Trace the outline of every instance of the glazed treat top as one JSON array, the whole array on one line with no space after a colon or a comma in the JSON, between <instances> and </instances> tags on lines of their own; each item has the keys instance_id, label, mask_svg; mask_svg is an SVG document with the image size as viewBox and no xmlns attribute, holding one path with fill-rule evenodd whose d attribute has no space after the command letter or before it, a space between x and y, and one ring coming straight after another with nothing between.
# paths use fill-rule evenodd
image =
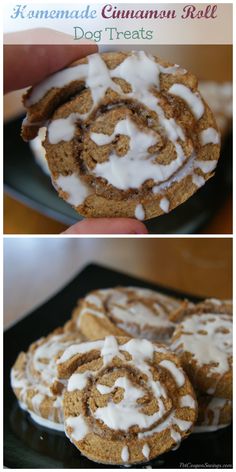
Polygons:
<instances>
[{"instance_id":1,"label":"glazed treat top","mask_svg":"<svg viewBox=\"0 0 236 472\"><path fill-rule=\"evenodd\" d=\"M27 353L20 353L11 371L11 384L22 406L27 409L33 411L40 416L48 417L58 422L62 422L62 395L63 385L58 382L56 360L59 355L73 342L82 340L82 336L78 333L64 333L61 329L57 329L55 334L50 334L47 338L42 338L31 345Z\"/></svg>"},{"instance_id":2,"label":"glazed treat top","mask_svg":"<svg viewBox=\"0 0 236 472\"><path fill-rule=\"evenodd\" d=\"M40 120L50 118L47 136L47 151L50 151L50 146L76 139L83 142L83 149L80 155L83 171L79 177L75 168L54 168L52 172L57 186L70 195L68 201L75 206L81 205L90 194L96 184L99 188L99 194L107 196L106 191L111 192L113 197L118 192L128 192L134 195L141 188L147 194L155 195L167 189L174 182L180 182L185 177L190 175L195 186L199 187L205 183L205 177L215 169L219 152L211 146L219 146L220 138L213 116L198 91L196 78L177 65L170 65L142 51L127 53L117 53L93 54L82 60L78 64L56 73L31 90L24 101L28 111L27 120L23 127L23 136L27 139L27 134L39 125ZM52 110L57 93L57 101L64 100L65 96L74 96L74 106L68 104L60 106L53 115ZM166 213L169 209L169 200L164 195L159 207ZM141 204L135 208L138 218L143 219L143 208Z\"/></svg>"},{"instance_id":3,"label":"glazed treat top","mask_svg":"<svg viewBox=\"0 0 236 472\"><path fill-rule=\"evenodd\" d=\"M140 337L153 340L165 341L169 339L174 330L175 324L169 318L170 314L178 311L185 303L182 301L155 291L147 289L135 287L116 287L112 289L97 290L88 294L85 298L80 301L78 309L75 310L73 318L78 326L88 339L95 339L95 336L101 337L101 329L105 330L107 326L107 331L102 332L102 335L109 334L114 334L121 335L128 334L135 337Z\"/></svg>"},{"instance_id":4,"label":"glazed treat top","mask_svg":"<svg viewBox=\"0 0 236 472\"><path fill-rule=\"evenodd\" d=\"M225 314L202 313L190 316L184 319L177 327L173 337L173 341L171 345L172 349L178 354L185 353L189 353L191 357L190 363L192 359L198 367L206 366L206 370L205 375L209 378L216 375L221 377L231 370L232 360L232 316Z\"/></svg>"},{"instance_id":5,"label":"glazed treat top","mask_svg":"<svg viewBox=\"0 0 236 472\"><path fill-rule=\"evenodd\" d=\"M181 309L174 312L170 313L169 317L171 321L177 323L186 317L193 314L193 315L205 313L209 314L211 313L224 314L233 315L233 307L232 300L222 300L214 298L210 298L202 301L196 304L192 303L186 301L185 305L183 305Z\"/></svg>"},{"instance_id":6,"label":"glazed treat top","mask_svg":"<svg viewBox=\"0 0 236 472\"><path fill-rule=\"evenodd\" d=\"M196 418L196 404L193 390L175 355L167 350L163 345L155 345L146 340L123 338L107 337L103 340L99 340L69 347L58 361L58 374L60 378L69 378L64 403L66 431L70 438L85 455L99 462L118 463L131 463L140 462L151 459L160 453L173 447L189 432ZM75 372L75 365L79 366Z\"/></svg>"}]
</instances>

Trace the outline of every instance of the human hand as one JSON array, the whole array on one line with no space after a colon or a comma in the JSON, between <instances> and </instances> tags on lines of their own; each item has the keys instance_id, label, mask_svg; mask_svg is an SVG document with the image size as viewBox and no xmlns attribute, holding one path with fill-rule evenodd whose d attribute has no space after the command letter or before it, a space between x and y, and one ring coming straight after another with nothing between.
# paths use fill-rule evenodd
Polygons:
<instances>
[{"instance_id":1,"label":"human hand","mask_svg":"<svg viewBox=\"0 0 236 472\"><path fill-rule=\"evenodd\" d=\"M64 44L65 35L45 29L41 30L36 30L10 34L10 41L5 38L5 42L10 43L16 42L16 44L5 44L4 49L4 92L7 93L11 91L34 85L41 81L49 75L65 67L75 61L89 54L97 52L98 47L94 44L79 45L69 44ZM143 223L134 219L126 218L103 218L99 219L86 219L77 223L65 231L64 234L147 234L147 229ZM23 36L28 38L27 42L37 42L39 37L44 38L46 33L48 38L52 34L52 43L54 38L60 39L63 44L21 44Z\"/></svg>"}]
</instances>

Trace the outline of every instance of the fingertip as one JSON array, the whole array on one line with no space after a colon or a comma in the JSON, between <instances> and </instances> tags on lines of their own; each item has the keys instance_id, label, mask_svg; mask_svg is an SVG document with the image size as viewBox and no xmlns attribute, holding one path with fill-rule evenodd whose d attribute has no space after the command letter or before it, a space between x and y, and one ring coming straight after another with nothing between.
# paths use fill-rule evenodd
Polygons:
<instances>
[{"instance_id":1,"label":"fingertip","mask_svg":"<svg viewBox=\"0 0 236 472\"><path fill-rule=\"evenodd\" d=\"M135 219L127 218L99 218L95 219L93 218L89 218L77 223L69 228L61 234L125 234L147 234L148 232L147 228L142 222Z\"/></svg>"}]
</instances>

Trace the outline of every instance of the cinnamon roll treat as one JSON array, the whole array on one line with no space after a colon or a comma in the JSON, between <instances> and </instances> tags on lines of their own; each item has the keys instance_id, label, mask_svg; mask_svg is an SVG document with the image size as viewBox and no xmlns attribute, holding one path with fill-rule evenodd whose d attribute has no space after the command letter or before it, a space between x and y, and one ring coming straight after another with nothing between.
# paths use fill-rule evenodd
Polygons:
<instances>
[{"instance_id":1,"label":"cinnamon roll treat","mask_svg":"<svg viewBox=\"0 0 236 472\"><path fill-rule=\"evenodd\" d=\"M204 313L199 314L193 314L184 318L180 324L178 324L172 338L171 349L179 356L182 366L187 373L194 386L199 392L222 398L232 399L232 316L228 314L216 313Z\"/></svg>"},{"instance_id":2,"label":"cinnamon roll treat","mask_svg":"<svg viewBox=\"0 0 236 472\"><path fill-rule=\"evenodd\" d=\"M213 397L209 395L197 394L198 410L198 416L195 428L194 429L195 432L212 432L227 426L231 423L232 419L232 401L228 399L222 398Z\"/></svg>"},{"instance_id":3,"label":"cinnamon roll treat","mask_svg":"<svg viewBox=\"0 0 236 472\"><path fill-rule=\"evenodd\" d=\"M67 324L70 330L78 329L85 335L87 339L95 340L110 334L121 336L127 335L140 338L144 338L155 341L168 342L175 328L175 323L169 319L170 315L174 316L173 314L183 310L187 302L185 302L152 290L136 287L117 287L108 289L96 290L87 294L83 299L79 300L78 307L74 310L72 318L72 324Z\"/></svg>"},{"instance_id":4,"label":"cinnamon roll treat","mask_svg":"<svg viewBox=\"0 0 236 472\"><path fill-rule=\"evenodd\" d=\"M81 214L88 217L135 217L143 220L167 213L185 201L213 175L218 161L220 148L220 138L213 114L199 92L196 77L177 65L173 65L142 51L114 52L91 55L52 75L28 91L24 98L24 103L27 109L27 116L22 127L22 135L25 140L33 139L37 134L40 127L47 126L47 133L44 145L53 183L59 194Z\"/></svg>"},{"instance_id":5,"label":"cinnamon roll treat","mask_svg":"<svg viewBox=\"0 0 236 472\"><path fill-rule=\"evenodd\" d=\"M197 416L197 405L193 389L176 356L160 344L156 345L146 340L109 336L104 339L70 346L63 354L58 361L58 376L62 379L69 379L64 397L65 429L67 435L72 442L85 456L97 462L107 464L132 464L146 462L173 448L189 435Z\"/></svg>"},{"instance_id":6,"label":"cinnamon roll treat","mask_svg":"<svg viewBox=\"0 0 236 472\"><path fill-rule=\"evenodd\" d=\"M233 307L232 300L222 300L214 298L210 298L195 304L186 300L185 304L183 304L179 310L174 311L169 315L169 319L175 323L180 322L184 318L192 314L213 313L223 314L227 314L232 316L233 312Z\"/></svg>"},{"instance_id":7,"label":"cinnamon roll treat","mask_svg":"<svg viewBox=\"0 0 236 472\"><path fill-rule=\"evenodd\" d=\"M32 344L27 352L21 352L18 357L11 371L11 383L12 387L21 407L29 412L33 420L40 424L49 428L64 431L64 418L62 406L64 383L60 382L57 377L57 371L56 360L64 351L69 346L73 343L84 340L83 336L77 331L75 334L71 333L64 333L63 329L59 328L45 338L42 338Z\"/></svg>"}]
</instances>

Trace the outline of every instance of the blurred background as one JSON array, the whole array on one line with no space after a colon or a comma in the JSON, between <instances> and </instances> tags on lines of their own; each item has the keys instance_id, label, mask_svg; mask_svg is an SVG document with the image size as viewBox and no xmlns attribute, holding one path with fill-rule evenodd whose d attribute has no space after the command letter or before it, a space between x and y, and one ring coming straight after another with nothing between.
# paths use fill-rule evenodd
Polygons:
<instances>
[{"instance_id":1,"label":"blurred background","mask_svg":"<svg viewBox=\"0 0 236 472\"><path fill-rule=\"evenodd\" d=\"M215 177L202 188L191 199L169 214L149 221L147 225L151 233L198 233L232 234L232 47L228 45L179 45L177 46L156 46L144 47L150 52L189 69L197 75L200 81L199 87L204 97L214 111L222 134L222 153ZM4 101L5 140L4 153L4 178L5 184L4 207L4 234L56 234L64 231L67 226L74 223L80 218L72 208L58 197L56 192L52 186L47 171L46 163L39 140L30 145L21 141L20 132L21 123L24 113L21 103L22 90L5 96Z\"/></svg>"},{"instance_id":2,"label":"blurred background","mask_svg":"<svg viewBox=\"0 0 236 472\"><path fill-rule=\"evenodd\" d=\"M7 327L38 306L53 295L65 285L80 271L89 263L97 263L108 267L160 285L202 297L227 298L232 298L232 238L226 238L115 238L69 238L47 237L41 238L21 237L21 238L4 238L4 326Z\"/></svg>"}]
</instances>

